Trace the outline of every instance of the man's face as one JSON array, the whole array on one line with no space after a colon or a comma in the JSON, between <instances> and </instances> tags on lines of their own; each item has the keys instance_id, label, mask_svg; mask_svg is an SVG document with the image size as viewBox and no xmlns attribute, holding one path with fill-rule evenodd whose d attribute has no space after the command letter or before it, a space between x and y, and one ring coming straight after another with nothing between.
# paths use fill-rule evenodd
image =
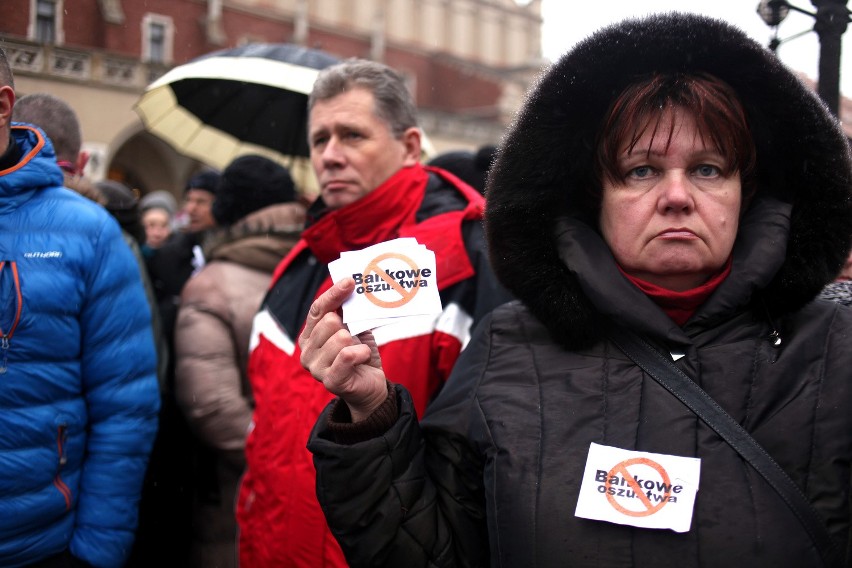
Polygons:
<instances>
[{"instance_id":1,"label":"man's face","mask_svg":"<svg viewBox=\"0 0 852 568\"><path fill-rule=\"evenodd\" d=\"M420 134L418 128L408 128L400 138L395 137L386 123L374 113L375 104L373 94L365 88L355 88L330 99L318 101L310 112L309 123L309 141L312 164L317 176L323 201L331 209L337 209L354 202L375 189L400 169L418 163L420 154Z\"/></svg>"},{"instance_id":2,"label":"man's face","mask_svg":"<svg viewBox=\"0 0 852 568\"><path fill-rule=\"evenodd\" d=\"M184 199L183 210L186 214L189 221L187 228L188 232L196 232L208 229L214 227L216 223L212 215L212 205L214 198L213 194L203 189L195 189L191 188L186 191Z\"/></svg>"}]
</instances>

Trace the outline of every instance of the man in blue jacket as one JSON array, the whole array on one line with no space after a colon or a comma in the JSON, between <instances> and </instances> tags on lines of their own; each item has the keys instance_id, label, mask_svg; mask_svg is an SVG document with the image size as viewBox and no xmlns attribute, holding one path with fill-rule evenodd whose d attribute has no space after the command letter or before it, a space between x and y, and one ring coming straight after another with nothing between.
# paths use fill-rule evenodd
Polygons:
<instances>
[{"instance_id":1,"label":"man in blue jacket","mask_svg":"<svg viewBox=\"0 0 852 568\"><path fill-rule=\"evenodd\" d=\"M104 208L66 188L50 141L36 126L11 122L15 98L12 74L5 54L0 49L0 567L65 567L74 566L121 567L133 543L141 485L156 430L159 401L151 318L138 267L116 221Z\"/></svg>"}]
</instances>

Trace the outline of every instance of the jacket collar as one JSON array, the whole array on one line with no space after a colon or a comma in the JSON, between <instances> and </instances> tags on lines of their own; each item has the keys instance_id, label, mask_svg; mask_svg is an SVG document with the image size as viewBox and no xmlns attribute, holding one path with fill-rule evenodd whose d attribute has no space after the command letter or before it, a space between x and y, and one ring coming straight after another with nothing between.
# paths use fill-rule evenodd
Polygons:
<instances>
[{"instance_id":1,"label":"jacket collar","mask_svg":"<svg viewBox=\"0 0 852 568\"><path fill-rule=\"evenodd\" d=\"M16 164L0 171L0 210L9 210L15 208L30 197L35 190L53 186L62 186L64 181L63 173L56 163L55 155L50 141L37 129L31 126L19 124L12 124L11 133L20 152L20 158Z\"/></svg>"},{"instance_id":2,"label":"jacket collar","mask_svg":"<svg viewBox=\"0 0 852 568\"><path fill-rule=\"evenodd\" d=\"M21 153L15 138L10 134L6 150L0 157L0 171L12 168L13 166L17 164L21 157Z\"/></svg>"},{"instance_id":3,"label":"jacket collar","mask_svg":"<svg viewBox=\"0 0 852 568\"><path fill-rule=\"evenodd\" d=\"M472 276L475 272L469 258L462 232L462 225L468 221L481 220L484 208L483 196L447 172L437 168L417 165L407 171L402 170L373 192L343 209L328 213L304 231L301 239L274 271L272 281L276 281L305 250L311 250L320 261L326 264L338 258L341 252L359 249L397 237L411 237L435 253L439 289L443 290L450 286ZM352 233L341 233L341 227L351 227ZM322 209L321 201L312 208L315 212Z\"/></svg>"},{"instance_id":4,"label":"jacket collar","mask_svg":"<svg viewBox=\"0 0 852 568\"><path fill-rule=\"evenodd\" d=\"M427 174L420 164L402 168L374 190L356 201L340 209L326 213L303 232L302 237L317 258L326 264L337 259L343 251L359 250L368 246L398 237L399 227L406 223L411 223L425 193Z\"/></svg>"}]
</instances>

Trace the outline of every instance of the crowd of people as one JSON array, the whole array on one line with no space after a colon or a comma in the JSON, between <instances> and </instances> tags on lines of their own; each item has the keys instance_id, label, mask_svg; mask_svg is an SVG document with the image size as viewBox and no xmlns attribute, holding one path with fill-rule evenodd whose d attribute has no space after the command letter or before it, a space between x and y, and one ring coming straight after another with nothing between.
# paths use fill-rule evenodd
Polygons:
<instances>
[{"instance_id":1,"label":"crowd of people","mask_svg":"<svg viewBox=\"0 0 852 568\"><path fill-rule=\"evenodd\" d=\"M177 566L192 568L569 566L848 566L852 560L852 353L847 344L852 315L852 152L836 118L773 54L727 23L694 14L670 13L623 21L594 32L544 72L499 144L449 151L424 161L416 107L402 74L385 64L352 57L320 71L308 100L308 147L320 194L308 204L285 166L257 154L240 155L220 171L201 166L182 187L181 204L170 189L141 193L119 179L88 180L80 123L69 104L48 93L17 97L7 57L0 48L0 499L0 566L36 568ZM398 239L413 239L434 254L439 314L403 317L354 334L343 318L356 279L332 277L331 265L349 253Z\"/></svg>"}]
</instances>

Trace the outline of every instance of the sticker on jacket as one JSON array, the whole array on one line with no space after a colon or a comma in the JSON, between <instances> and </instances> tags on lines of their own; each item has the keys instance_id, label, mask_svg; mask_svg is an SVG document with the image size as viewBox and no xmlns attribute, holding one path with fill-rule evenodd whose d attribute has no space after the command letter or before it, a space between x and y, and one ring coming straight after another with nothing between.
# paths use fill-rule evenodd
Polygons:
<instances>
[{"instance_id":1,"label":"sticker on jacket","mask_svg":"<svg viewBox=\"0 0 852 568\"><path fill-rule=\"evenodd\" d=\"M687 532L690 528L700 475L700 459L626 450L592 443L589 450L575 515L582 518L604 521L643 528L668 529L678 532Z\"/></svg>"},{"instance_id":2,"label":"sticker on jacket","mask_svg":"<svg viewBox=\"0 0 852 568\"><path fill-rule=\"evenodd\" d=\"M437 317L442 311L441 301L437 285L435 254L412 238L400 238L374 245L358 251L343 252L339 259L329 264L330 274L334 283L347 276L355 280L355 291L343 304L343 319L352 334L399 322L399 318L417 316Z\"/></svg>"}]
</instances>

